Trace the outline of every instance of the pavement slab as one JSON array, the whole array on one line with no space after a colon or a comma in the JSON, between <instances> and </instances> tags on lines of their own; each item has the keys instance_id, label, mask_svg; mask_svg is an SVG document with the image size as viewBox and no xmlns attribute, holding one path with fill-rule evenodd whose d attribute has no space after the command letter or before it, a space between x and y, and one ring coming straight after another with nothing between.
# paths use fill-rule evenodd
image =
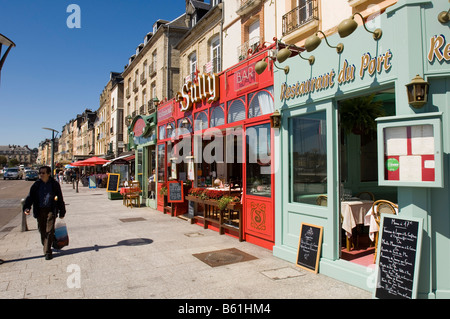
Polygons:
<instances>
[{"instance_id":1,"label":"pavement slab","mask_svg":"<svg viewBox=\"0 0 450 319\"><path fill-rule=\"evenodd\" d=\"M147 207L133 208L124 207L121 200L109 200L105 189L91 189L81 186L78 193L68 183L62 185L67 212L65 219L69 235L69 246L53 253L54 258L48 261L43 258L42 249L35 219L30 216L27 220L29 231L21 232L21 216L18 216L5 226L0 239L0 258L5 261L0 267L0 299L165 299L320 299L371 299L371 293L323 275L303 271L291 263L273 256L270 250L245 242L239 242L236 238L216 232ZM242 252L242 256L253 257L231 263L212 267L195 256L217 251L232 252ZM216 262L223 258L239 258L235 256L216 256Z\"/></svg>"}]
</instances>

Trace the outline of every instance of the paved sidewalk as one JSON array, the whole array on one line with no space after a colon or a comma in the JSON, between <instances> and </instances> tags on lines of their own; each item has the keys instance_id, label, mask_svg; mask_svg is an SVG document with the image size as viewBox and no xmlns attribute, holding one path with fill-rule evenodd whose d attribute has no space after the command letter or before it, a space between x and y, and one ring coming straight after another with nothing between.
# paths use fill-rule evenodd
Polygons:
<instances>
[{"instance_id":1,"label":"paved sidewalk","mask_svg":"<svg viewBox=\"0 0 450 319\"><path fill-rule=\"evenodd\" d=\"M105 189L91 189L80 186L78 194L69 184L63 184L63 192L67 210L66 221L71 244L59 252L55 252L53 260L47 261L42 257L42 249L35 219L28 216L29 231L21 232L21 215L2 228L15 227L7 233L0 231L0 258L5 261L0 266L0 298L61 298L82 299L105 298L214 299L260 299L346 298L357 299L372 298L370 293L320 274L314 274L303 270L288 262L273 256L271 251L246 242L240 242L235 238L216 232L146 207L132 209L123 206L121 200L109 200ZM227 265L212 267L193 255L231 248L237 249L256 258ZM230 253L220 255L231 260L236 257Z\"/></svg>"}]
</instances>

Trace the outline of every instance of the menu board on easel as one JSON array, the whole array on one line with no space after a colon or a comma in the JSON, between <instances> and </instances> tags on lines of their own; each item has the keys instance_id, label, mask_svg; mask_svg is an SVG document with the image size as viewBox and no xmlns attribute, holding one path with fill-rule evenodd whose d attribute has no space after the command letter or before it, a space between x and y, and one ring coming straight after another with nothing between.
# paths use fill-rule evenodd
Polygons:
<instances>
[{"instance_id":1,"label":"menu board on easel","mask_svg":"<svg viewBox=\"0 0 450 319\"><path fill-rule=\"evenodd\" d=\"M297 266L312 272L318 273L318 269L322 240L323 227L305 223L301 224L300 234L297 257L296 264Z\"/></svg>"},{"instance_id":2,"label":"menu board on easel","mask_svg":"<svg viewBox=\"0 0 450 319\"><path fill-rule=\"evenodd\" d=\"M374 292L374 297L382 299L412 299L417 297L417 286L419 271L419 265L421 248L422 228L422 219L395 215L388 215L382 214L382 219L380 225L380 231L377 250L377 273L376 288Z\"/></svg>"},{"instance_id":3,"label":"menu board on easel","mask_svg":"<svg viewBox=\"0 0 450 319\"><path fill-rule=\"evenodd\" d=\"M166 184L168 184L168 202L184 202L183 186L183 182L181 181L170 181Z\"/></svg>"},{"instance_id":4,"label":"menu board on easel","mask_svg":"<svg viewBox=\"0 0 450 319\"><path fill-rule=\"evenodd\" d=\"M107 187L107 192L118 192L120 179L120 174L110 173L108 174Z\"/></svg>"}]
</instances>

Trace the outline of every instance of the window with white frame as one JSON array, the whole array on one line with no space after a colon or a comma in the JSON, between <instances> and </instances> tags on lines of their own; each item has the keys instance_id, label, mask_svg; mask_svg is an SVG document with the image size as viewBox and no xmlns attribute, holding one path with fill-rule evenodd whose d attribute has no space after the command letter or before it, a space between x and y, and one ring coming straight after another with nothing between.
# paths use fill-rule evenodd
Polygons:
<instances>
[{"instance_id":1,"label":"window with white frame","mask_svg":"<svg viewBox=\"0 0 450 319\"><path fill-rule=\"evenodd\" d=\"M213 72L219 72L221 71L220 50L221 50L220 43L220 39L219 35L217 35L212 38L211 43L210 51L211 53L211 57Z\"/></svg>"},{"instance_id":2,"label":"window with white frame","mask_svg":"<svg viewBox=\"0 0 450 319\"><path fill-rule=\"evenodd\" d=\"M189 58L189 68L188 72L191 77L191 81L192 81L194 77L194 73L196 72L197 66L197 57L196 52L194 52L190 54L188 60Z\"/></svg>"}]
</instances>

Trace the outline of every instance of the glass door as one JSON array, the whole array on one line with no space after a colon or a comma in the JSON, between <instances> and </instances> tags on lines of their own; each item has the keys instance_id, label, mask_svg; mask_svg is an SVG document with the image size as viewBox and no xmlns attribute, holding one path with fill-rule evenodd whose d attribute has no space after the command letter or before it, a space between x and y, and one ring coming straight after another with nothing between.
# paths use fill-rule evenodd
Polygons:
<instances>
[{"instance_id":1,"label":"glass door","mask_svg":"<svg viewBox=\"0 0 450 319\"><path fill-rule=\"evenodd\" d=\"M274 241L274 188L273 190L274 178L272 170L271 142L272 144L270 123L266 123L246 127L246 137L245 156L246 156L244 180L244 229L246 234L270 241Z\"/></svg>"}]
</instances>

